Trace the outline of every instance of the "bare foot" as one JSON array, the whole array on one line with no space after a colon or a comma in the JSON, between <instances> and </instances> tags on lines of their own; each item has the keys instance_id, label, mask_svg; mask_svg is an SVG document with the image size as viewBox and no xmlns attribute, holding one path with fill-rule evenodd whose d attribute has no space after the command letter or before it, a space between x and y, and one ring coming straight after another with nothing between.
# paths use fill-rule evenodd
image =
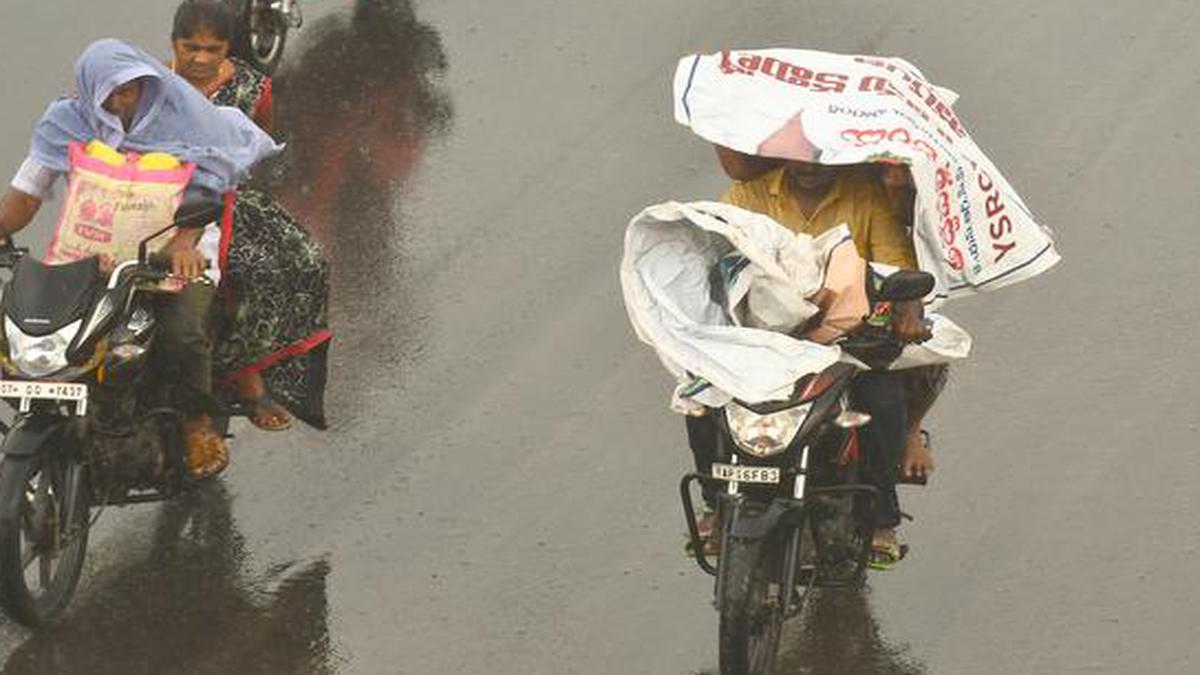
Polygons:
<instances>
[{"instance_id":1,"label":"bare foot","mask_svg":"<svg viewBox=\"0 0 1200 675\"><path fill-rule=\"evenodd\" d=\"M907 436L906 445L903 451L900 466L902 478L927 478L935 469L932 453L920 431L917 430Z\"/></svg>"}]
</instances>

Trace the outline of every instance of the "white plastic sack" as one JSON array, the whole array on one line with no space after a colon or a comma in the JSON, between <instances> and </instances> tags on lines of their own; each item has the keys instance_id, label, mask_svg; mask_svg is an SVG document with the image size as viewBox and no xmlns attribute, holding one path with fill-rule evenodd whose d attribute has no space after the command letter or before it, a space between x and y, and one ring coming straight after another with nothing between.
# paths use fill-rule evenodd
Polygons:
<instances>
[{"instance_id":1,"label":"white plastic sack","mask_svg":"<svg viewBox=\"0 0 1200 675\"><path fill-rule=\"evenodd\" d=\"M835 228L816 238L794 233L766 216L718 202L666 203L648 208L633 218L627 229L621 279L627 311L638 338L654 348L661 361L678 382L670 407L680 413L690 413L727 404L732 397L753 403L789 397L797 379L825 369L840 359L854 361L839 349L748 324L776 323L790 331L814 315L817 309L808 299L823 287L827 262L838 245L854 246L845 227ZM893 368L942 363L966 357L970 347L970 335L944 317L933 314L934 339L922 345L909 346ZM737 269L713 274L738 256Z\"/></svg>"},{"instance_id":2,"label":"white plastic sack","mask_svg":"<svg viewBox=\"0 0 1200 675\"><path fill-rule=\"evenodd\" d=\"M910 167L917 191L914 240L919 266L937 277L937 297L946 298L1002 287L1038 275L1060 260L1048 231L1039 226L1019 196L971 138L953 107L957 94L931 84L917 68L903 59L847 55L796 49L728 50L715 54L687 56L679 62L674 82L675 118L704 139L746 154L838 165L872 162L904 163Z\"/></svg>"},{"instance_id":3,"label":"white plastic sack","mask_svg":"<svg viewBox=\"0 0 1200 675\"><path fill-rule=\"evenodd\" d=\"M757 267L754 276L790 280L802 298L819 290L823 272L819 245L813 238L794 234L766 216L717 202L666 203L648 208L633 218L627 230L621 276L627 311L638 338L654 347L667 369L683 383L701 377L716 388L697 399L720 405L731 396L752 402L785 398L798 378L837 362L841 350L793 338L783 333L736 324L711 286L712 270L720 259L736 249ZM789 307L796 317L810 317L817 309L805 301L806 307ZM750 292L734 288L744 299Z\"/></svg>"}]
</instances>

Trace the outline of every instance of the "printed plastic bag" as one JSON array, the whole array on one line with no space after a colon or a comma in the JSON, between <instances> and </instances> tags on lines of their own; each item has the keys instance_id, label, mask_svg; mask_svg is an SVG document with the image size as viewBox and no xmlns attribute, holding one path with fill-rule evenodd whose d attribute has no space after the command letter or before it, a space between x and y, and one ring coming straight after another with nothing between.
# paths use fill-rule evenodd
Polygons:
<instances>
[{"instance_id":1,"label":"printed plastic bag","mask_svg":"<svg viewBox=\"0 0 1200 675\"><path fill-rule=\"evenodd\" d=\"M136 258L138 242L170 225L195 168L193 164L183 164L173 157L160 153L122 155L94 140L86 147L78 143L70 145L69 156L71 165L66 196L61 214L45 259L49 264L63 264L94 256L108 256L119 262ZM170 238L165 236L152 243L152 250L164 244Z\"/></svg>"}]
</instances>

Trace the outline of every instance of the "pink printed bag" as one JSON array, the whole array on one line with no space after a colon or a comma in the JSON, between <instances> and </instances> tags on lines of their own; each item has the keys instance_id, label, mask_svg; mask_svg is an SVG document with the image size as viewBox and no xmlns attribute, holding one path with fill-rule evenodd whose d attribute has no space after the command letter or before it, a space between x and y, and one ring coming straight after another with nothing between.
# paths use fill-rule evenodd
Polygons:
<instances>
[{"instance_id":1,"label":"pink printed bag","mask_svg":"<svg viewBox=\"0 0 1200 675\"><path fill-rule=\"evenodd\" d=\"M147 169L139 166L140 155L134 153L124 154L124 164L115 165L87 154L82 144L74 143L69 148L70 169L67 192L61 214L45 259L48 264L63 264L94 256L109 256L118 263L136 258L139 241L170 225L195 168L194 164L183 164L173 169ZM170 238L165 236L153 243L152 250L160 247Z\"/></svg>"}]
</instances>

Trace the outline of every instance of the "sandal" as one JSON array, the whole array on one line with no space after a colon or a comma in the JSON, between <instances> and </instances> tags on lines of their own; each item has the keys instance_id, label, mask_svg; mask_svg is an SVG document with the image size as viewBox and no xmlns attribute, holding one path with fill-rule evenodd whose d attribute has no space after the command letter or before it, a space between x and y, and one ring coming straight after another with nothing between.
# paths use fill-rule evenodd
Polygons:
<instances>
[{"instance_id":1,"label":"sandal","mask_svg":"<svg viewBox=\"0 0 1200 675\"><path fill-rule=\"evenodd\" d=\"M229 465L229 449L223 438L212 429L206 426L197 426L185 431L185 439L187 452L186 461L188 471L193 479L201 480L213 477L224 471Z\"/></svg>"},{"instance_id":2,"label":"sandal","mask_svg":"<svg viewBox=\"0 0 1200 675\"><path fill-rule=\"evenodd\" d=\"M292 428L292 416L278 403L273 398L269 393L265 393L256 399L244 403L251 411L247 418L253 425L262 430L272 432L279 432Z\"/></svg>"},{"instance_id":3,"label":"sandal","mask_svg":"<svg viewBox=\"0 0 1200 675\"><path fill-rule=\"evenodd\" d=\"M891 569L906 557L909 547L895 539L888 541L881 541L877 539L872 544L868 559L868 565L871 569L879 571L886 571Z\"/></svg>"},{"instance_id":4,"label":"sandal","mask_svg":"<svg viewBox=\"0 0 1200 675\"><path fill-rule=\"evenodd\" d=\"M715 511L706 510L697 521L697 530L704 555L710 557L714 557L720 554L721 546L720 537L718 531L718 519ZM690 535L686 535L688 540L685 546L685 550L689 556L693 555L694 547Z\"/></svg>"}]
</instances>

